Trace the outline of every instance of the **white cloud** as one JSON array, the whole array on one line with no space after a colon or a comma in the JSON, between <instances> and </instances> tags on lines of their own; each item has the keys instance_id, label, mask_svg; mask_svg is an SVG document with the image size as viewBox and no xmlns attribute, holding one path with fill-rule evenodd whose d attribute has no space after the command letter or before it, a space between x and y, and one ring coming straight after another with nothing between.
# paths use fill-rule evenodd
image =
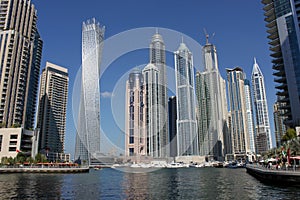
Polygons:
<instances>
[{"instance_id":1,"label":"white cloud","mask_svg":"<svg viewBox=\"0 0 300 200\"><path fill-rule=\"evenodd\" d=\"M106 91L101 93L101 97L106 98L110 98L114 95L110 92Z\"/></svg>"}]
</instances>

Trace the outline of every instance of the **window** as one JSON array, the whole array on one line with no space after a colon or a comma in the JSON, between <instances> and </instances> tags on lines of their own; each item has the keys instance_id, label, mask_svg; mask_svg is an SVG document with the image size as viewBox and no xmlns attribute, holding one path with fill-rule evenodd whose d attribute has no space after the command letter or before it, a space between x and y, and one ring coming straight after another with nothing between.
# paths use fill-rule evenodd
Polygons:
<instances>
[{"instance_id":1,"label":"window","mask_svg":"<svg viewBox=\"0 0 300 200\"><path fill-rule=\"evenodd\" d=\"M133 156L134 154L134 148L129 148L129 156Z\"/></svg>"},{"instance_id":2,"label":"window","mask_svg":"<svg viewBox=\"0 0 300 200\"><path fill-rule=\"evenodd\" d=\"M134 137L130 136L129 141L130 144L133 144L134 142Z\"/></svg>"},{"instance_id":3,"label":"window","mask_svg":"<svg viewBox=\"0 0 300 200\"><path fill-rule=\"evenodd\" d=\"M17 141L10 141L10 145L17 145Z\"/></svg>"},{"instance_id":4,"label":"window","mask_svg":"<svg viewBox=\"0 0 300 200\"><path fill-rule=\"evenodd\" d=\"M15 135L10 135L10 139L17 139L18 137L18 135L13 134Z\"/></svg>"},{"instance_id":5,"label":"window","mask_svg":"<svg viewBox=\"0 0 300 200\"><path fill-rule=\"evenodd\" d=\"M16 147L9 147L9 152L12 152L16 151Z\"/></svg>"}]
</instances>

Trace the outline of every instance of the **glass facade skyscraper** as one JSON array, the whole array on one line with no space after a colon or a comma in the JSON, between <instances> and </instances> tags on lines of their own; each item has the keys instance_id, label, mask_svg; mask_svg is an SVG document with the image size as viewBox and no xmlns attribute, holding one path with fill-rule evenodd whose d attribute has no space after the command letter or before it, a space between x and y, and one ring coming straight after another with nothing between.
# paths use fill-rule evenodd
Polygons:
<instances>
[{"instance_id":1,"label":"glass facade skyscraper","mask_svg":"<svg viewBox=\"0 0 300 200\"><path fill-rule=\"evenodd\" d=\"M300 124L300 49L300 34L299 27L300 23L299 19L300 15L300 9L299 11L300 1L298 0L261 0L264 5L265 18L271 54L273 67L275 71L273 74L275 77L276 86L274 87L279 91L275 94L278 96L278 107L285 117L285 124L292 127Z\"/></svg>"},{"instance_id":2,"label":"glass facade skyscraper","mask_svg":"<svg viewBox=\"0 0 300 200\"><path fill-rule=\"evenodd\" d=\"M159 98L159 73L160 73L158 69L155 65L150 63L144 68L142 72L144 77L144 83L145 103L144 101L145 107L145 126L147 138L147 155L155 158L162 157L162 147L160 142L162 141L162 133L160 127L160 114Z\"/></svg>"},{"instance_id":3,"label":"glass facade skyscraper","mask_svg":"<svg viewBox=\"0 0 300 200\"><path fill-rule=\"evenodd\" d=\"M248 124L246 108L245 87L245 75L243 71L240 67L237 67L233 69L226 69L227 73L228 87L228 95L230 107L230 127L231 137L232 149L232 153L236 155L244 155L248 152L250 152L250 148L248 130Z\"/></svg>"},{"instance_id":4,"label":"glass facade skyscraper","mask_svg":"<svg viewBox=\"0 0 300 200\"><path fill-rule=\"evenodd\" d=\"M155 65L158 69L159 73L158 83L159 85L158 90L159 88L158 103L158 111L159 115L158 122L159 122L158 127L159 143L160 153L159 157L165 157L169 155L167 146L169 141L168 134L168 106L167 85L166 64L165 45L162 37L158 32L152 36L152 38L150 46L150 63Z\"/></svg>"},{"instance_id":5,"label":"glass facade skyscraper","mask_svg":"<svg viewBox=\"0 0 300 200\"><path fill-rule=\"evenodd\" d=\"M192 54L184 43L182 42L177 50L174 54L175 64L176 92L177 108L177 156L194 155L199 155L199 150L197 132L197 126L195 110L194 72L193 63L193 59Z\"/></svg>"},{"instance_id":6,"label":"glass facade skyscraper","mask_svg":"<svg viewBox=\"0 0 300 200\"><path fill-rule=\"evenodd\" d=\"M96 158L96 153L100 153L100 87L99 82L100 70L100 66L103 44L105 28L100 26L100 24L94 19L87 21L83 23L82 28L82 79L81 90L80 105L78 117L78 123L76 139L75 156L76 159L80 157L80 159L86 161L90 165L92 164L91 161Z\"/></svg>"},{"instance_id":7,"label":"glass facade skyscraper","mask_svg":"<svg viewBox=\"0 0 300 200\"><path fill-rule=\"evenodd\" d=\"M265 148L260 149L259 153L264 150L268 150L272 148L273 147L272 142L272 137L270 127L268 109L264 80L264 77L256 61L256 59L254 59L254 63L252 72L252 76L253 98L255 107L256 115L256 131L257 135L259 135L264 134L266 138L267 143L265 147ZM257 140L257 144L258 148L259 146L263 147L264 146L263 141L261 141Z\"/></svg>"},{"instance_id":8,"label":"glass facade skyscraper","mask_svg":"<svg viewBox=\"0 0 300 200\"><path fill-rule=\"evenodd\" d=\"M197 110L197 120L199 139L199 143L200 155L205 156L212 156L216 160L221 160L224 158L225 148L224 140L223 138L227 136L228 132L227 125L227 110L226 89L225 80L220 76L218 68L218 63L217 52L215 46L207 42L203 49L202 48L204 63L204 72L196 72L196 88Z\"/></svg>"},{"instance_id":9,"label":"glass facade skyscraper","mask_svg":"<svg viewBox=\"0 0 300 200\"><path fill-rule=\"evenodd\" d=\"M245 93L245 97L247 121L247 126L248 130L247 132L249 136L249 141L250 151L253 153L257 152L256 151L256 133L254 127L254 121L253 108L251 92L250 81L247 79L245 79L244 83Z\"/></svg>"}]
</instances>

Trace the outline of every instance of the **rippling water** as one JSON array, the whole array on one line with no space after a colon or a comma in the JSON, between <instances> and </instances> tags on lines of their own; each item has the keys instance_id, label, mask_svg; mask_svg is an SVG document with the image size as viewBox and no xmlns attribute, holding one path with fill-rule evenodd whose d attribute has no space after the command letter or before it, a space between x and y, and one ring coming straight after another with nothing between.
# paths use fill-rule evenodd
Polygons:
<instances>
[{"instance_id":1,"label":"rippling water","mask_svg":"<svg viewBox=\"0 0 300 200\"><path fill-rule=\"evenodd\" d=\"M298 199L300 196L300 188L284 186L281 187L277 186L264 184L247 174L245 169L190 168L182 169L164 169L148 173L126 173L108 168L97 171L90 169L90 173L78 174L0 174L0 199L98 199L243 199Z\"/></svg>"}]
</instances>

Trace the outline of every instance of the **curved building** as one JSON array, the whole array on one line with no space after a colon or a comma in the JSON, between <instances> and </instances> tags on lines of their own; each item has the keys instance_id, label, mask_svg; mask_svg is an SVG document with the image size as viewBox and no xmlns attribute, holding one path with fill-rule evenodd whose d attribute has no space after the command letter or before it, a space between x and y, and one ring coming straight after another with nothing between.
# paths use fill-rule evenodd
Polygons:
<instances>
[{"instance_id":1,"label":"curved building","mask_svg":"<svg viewBox=\"0 0 300 200\"><path fill-rule=\"evenodd\" d=\"M100 87L99 83L100 67L104 36L105 28L100 26L100 24L94 19L83 22L82 29L82 74L81 95L76 139L75 159L79 158L84 161L91 165L91 161L97 159L95 155L100 152Z\"/></svg>"}]
</instances>

